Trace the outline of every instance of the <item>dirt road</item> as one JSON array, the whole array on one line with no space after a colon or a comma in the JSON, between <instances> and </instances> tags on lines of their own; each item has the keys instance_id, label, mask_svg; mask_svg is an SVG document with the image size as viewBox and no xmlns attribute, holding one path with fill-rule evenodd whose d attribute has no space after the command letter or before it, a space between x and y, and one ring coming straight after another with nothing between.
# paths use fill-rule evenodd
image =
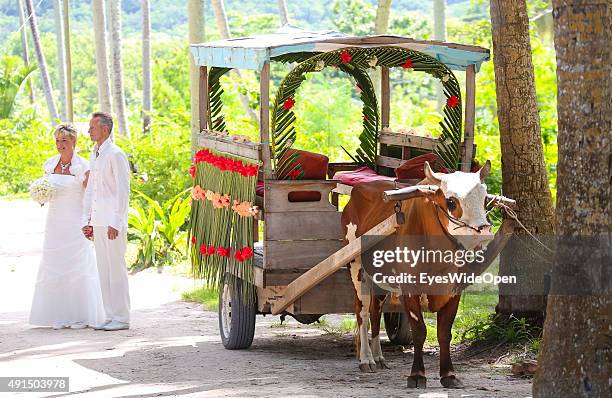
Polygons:
<instances>
[{"instance_id":1,"label":"dirt road","mask_svg":"<svg viewBox=\"0 0 612 398\"><path fill-rule=\"evenodd\" d=\"M352 337L344 335L329 334L316 327L300 325L293 320L280 327L277 317L258 317L255 341L251 349L243 351L229 351L224 349L219 339L216 313L205 311L198 305L180 301L180 293L193 286L193 282L185 278L146 271L129 277L133 307L131 330L116 332L102 332L89 329L56 331L43 328L32 328L26 323L40 252L45 211L29 201L0 201L0 347L0 376L70 376L70 393L24 393L16 396L33 397L45 396L126 397L286 397L507 397L520 398L532 395L530 381L512 378L507 365L496 367L483 361L463 360L460 353L455 357L456 369L467 387L463 390L454 391L442 389L437 379L438 360L435 348L429 350L426 356L429 389L422 391L407 390L405 386L412 359L411 353L389 345L382 347L392 369L373 374L360 374L352 350Z\"/></svg>"}]
</instances>

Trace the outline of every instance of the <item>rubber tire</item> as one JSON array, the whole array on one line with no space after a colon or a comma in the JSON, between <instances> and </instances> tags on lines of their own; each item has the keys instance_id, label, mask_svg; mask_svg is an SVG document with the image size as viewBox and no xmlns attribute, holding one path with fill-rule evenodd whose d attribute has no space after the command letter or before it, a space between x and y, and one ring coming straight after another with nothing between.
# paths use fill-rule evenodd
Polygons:
<instances>
[{"instance_id":1,"label":"rubber tire","mask_svg":"<svg viewBox=\"0 0 612 398\"><path fill-rule=\"evenodd\" d=\"M408 346L413 344L412 333L409 320L404 311L400 312L384 312L384 319L385 329L390 342L394 345Z\"/></svg>"},{"instance_id":2,"label":"rubber tire","mask_svg":"<svg viewBox=\"0 0 612 398\"><path fill-rule=\"evenodd\" d=\"M243 281L240 279L228 278L223 284L219 293L219 307L218 311L219 319L219 329L223 346L227 349L233 350L238 349L246 349L250 347L253 341L254 336L257 307L255 296L255 286L251 287L254 295L247 301L242 292L242 285ZM229 305L230 320L229 323L229 331L225 333L223 312L226 304ZM231 297L230 302L225 304L224 295ZM226 288L228 292L224 294Z\"/></svg>"}]
</instances>

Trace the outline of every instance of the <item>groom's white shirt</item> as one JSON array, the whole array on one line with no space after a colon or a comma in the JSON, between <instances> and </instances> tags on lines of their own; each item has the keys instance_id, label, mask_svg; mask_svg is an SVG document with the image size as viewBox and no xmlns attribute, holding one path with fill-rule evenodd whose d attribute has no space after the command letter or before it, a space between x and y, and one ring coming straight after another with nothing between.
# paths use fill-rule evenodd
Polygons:
<instances>
[{"instance_id":1,"label":"groom's white shirt","mask_svg":"<svg viewBox=\"0 0 612 398\"><path fill-rule=\"evenodd\" d=\"M109 138L100 147L94 146L90 162L91 171L84 198L83 226L87 225L96 226L110 226L120 231L127 228L128 209L130 186L130 172L127 158L123 151Z\"/></svg>"}]
</instances>

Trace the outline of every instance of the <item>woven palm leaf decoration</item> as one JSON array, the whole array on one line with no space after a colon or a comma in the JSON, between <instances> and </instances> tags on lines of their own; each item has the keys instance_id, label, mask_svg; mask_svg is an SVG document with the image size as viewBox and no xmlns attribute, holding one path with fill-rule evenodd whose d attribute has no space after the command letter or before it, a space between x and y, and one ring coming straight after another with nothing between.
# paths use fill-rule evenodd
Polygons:
<instances>
[{"instance_id":1,"label":"woven palm leaf decoration","mask_svg":"<svg viewBox=\"0 0 612 398\"><path fill-rule=\"evenodd\" d=\"M376 169L376 163L378 136L378 107L376 97L369 89L371 83L364 71L375 66L400 67L410 70L423 71L435 77L441 81L447 101L444 111L444 119L440 122L441 130L439 142L434 151L440 158L447 169L454 170L458 169L460 158L461 132L462 117L461 112L461 97L460 88L455 76L447 66L428 55L417 51L396 47L354 48L350 47L316 55L298 64L283 80L276 94L272 110L271 128L272 149L275 169L284 171L290 168L291 159L285 155L295 140L294 115L292 108L285 105L288 100L295 102L295 93L305 78L304 74L319 70L326 66L336 66L353 75L363 89L361 98L364 103L364 129L360 136L360 145L352 159L358 163Z\"/></svg>"}]
</instances>

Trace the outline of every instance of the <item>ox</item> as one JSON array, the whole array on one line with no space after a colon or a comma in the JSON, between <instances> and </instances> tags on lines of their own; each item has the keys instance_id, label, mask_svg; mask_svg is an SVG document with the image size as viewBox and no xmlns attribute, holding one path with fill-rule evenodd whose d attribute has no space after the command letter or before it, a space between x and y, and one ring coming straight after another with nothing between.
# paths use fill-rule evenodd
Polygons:
<instances>
[{"instance_id":1,"label":"ox","mask_svg":"<svg viewBox=\"0 0 612 398\"><path fill-rule=\"evenodd\" d=\"M401 202L401 210L405 216L405 223L399 225L397 235L433 236L446 248L460 248L460 243L466 249L486 245L493 237L490 225L487 220L485 207L486 187L482 182L490 170L490 161L478 171L474 173L455 172L451 174L435 173L425 162L425 179L419 184L431 184L436 188L421 192L418 196ZM411 373L408 379L408 388L426 388L426 380L423 359L423 347L426 337L426 328L423 317L423 309L437 313L437 334L440 350L440 382L446 388L461 388L462 384L454 374L450 354L451 330L460 300L460 294L448 295L402 294L400 286L399 298L410 322L414 345L414 358ZM348 265L356 294L355 307L358 329L357 346L361 372L374 372L376 368L388 368L382 353L379 336L382 307L388 294L381 295L374 292L374 282L363 270L362 261L359 257ZM393 214L395 203L383 201L383 192L395 188L394 182L377 181L358 185L352 190L351 197L342 214L342 223L347 243L355 239ZM368 345L368 326L371 322L371 343Z\"/></svg>"}]
</instances>

